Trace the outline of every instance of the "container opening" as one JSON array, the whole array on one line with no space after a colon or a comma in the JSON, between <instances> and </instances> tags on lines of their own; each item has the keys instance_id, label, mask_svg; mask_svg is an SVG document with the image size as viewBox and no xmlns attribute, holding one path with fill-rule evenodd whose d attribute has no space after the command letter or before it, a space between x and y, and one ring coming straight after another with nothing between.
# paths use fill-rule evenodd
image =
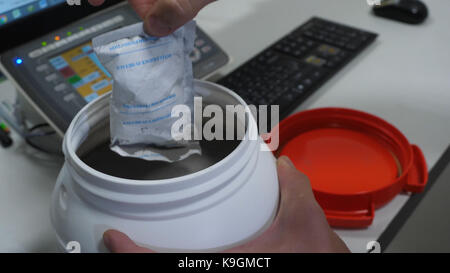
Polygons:
<instances>
[{"instance_id":1,"label":"container opening","mask_svg":"<svg viewBox=\"0 0 450 273\"><path fill-rule=\"evenodd\" d=\"M215 140L209 141L201 139L200 143L202 150L202 155L193 155L183 160L177 162L171 163L156 161L149 161L133 158L123 157L110 150L109 119L105 119L101 124L91 131L87 138L80 146L77 151L78 157L86 164L96 170L109 175L126 179L141 180L153 180L168 179L182 176L194 173L200 171L209 167L220 161L234 151L241 141L239 140ZM235 118L235 125L239 122ZM205 118L203 124L208 120Z\"/></svg>"}]
</instances>

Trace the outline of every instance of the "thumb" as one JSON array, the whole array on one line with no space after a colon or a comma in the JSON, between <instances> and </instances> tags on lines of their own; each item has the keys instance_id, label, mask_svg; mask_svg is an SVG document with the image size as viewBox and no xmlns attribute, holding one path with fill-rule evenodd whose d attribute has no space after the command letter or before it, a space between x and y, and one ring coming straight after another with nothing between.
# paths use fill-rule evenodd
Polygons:
<instances>
[{"instance_id":1,"label":"thumb","mask_svg":"<svg viewBox=\"0 0 450 273\"><path fill-rule=\"evenodd\" d=\"M216 0L156 0L147 12L144 21L144 27L147 33L154 36L167 36L194 18L201 9L208 4Z\"/></svg>"},{"instance_id":2,"label":"thumb","mask_svg":"<svg viewBox=\"0 0 450 273\"><path fill-rule=\"evenodd\" d=\"M106 1L104 0L88 0L89 3L94 6L98 6L104 3Z\"/></svg>"},{"instance_id":3,"label":"thumb","mask_svg":"<svg viewBox=\"0 0 450 273\"><path fill-rule=\"evenodd\" d=\"M291 197L295 199L297 204L299 201L306 202L311 202L310 198L315 200L311 186L308 177L304 174L297 170L295 166L290 159L286 156L281 156L277 161L277 167L278 175L281 191L281 195L285 201L290 201Z\"/></svg>"},{"instance_id":4,"label":"thumb","mask_svg":"<svg viewBox=\"0 0 450 273\"><path fill-rule=\"evenodd\" d=\"M308 177L296 169L294 165L288 157L282 156L277 161L278 176L280 185L281 197L279 211L276 220L280 222L279 224L283 224L284 221L291 221L293 215L298 215L297 219L308 219L312 215L316 215L321 218L324 217L323 213L314 196Z\"/></svg>"},{"instance_id":5,"label":"thumb","mask_svg":"<svg viewBox=\"0 0 450 273\"><path fill-rule=\"evenodd\" d=\"M106 247L113 253L150 253L154 252L149 249L141 247L135 244L128 236L123 233L116 230L107 230L103 235L103 240Z\"/></svg>"}]
</instances>

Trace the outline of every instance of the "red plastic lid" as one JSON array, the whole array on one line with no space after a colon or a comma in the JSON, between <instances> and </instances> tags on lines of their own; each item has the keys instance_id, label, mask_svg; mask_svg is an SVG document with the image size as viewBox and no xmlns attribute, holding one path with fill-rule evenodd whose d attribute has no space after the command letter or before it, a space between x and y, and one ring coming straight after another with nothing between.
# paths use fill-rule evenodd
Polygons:
<instances>
[{"instance_id":1,"label":"red plastic lid","mask_svg":"<svg viewBox=\"0 0 450 273\"><path fill-rule=\"evenodd\" d=\"M278 126L280 139L279 149L274 153L278 156L284 155L288 156L299 170L305 173L309 178L317 200L324 210L330 224L337 227L358 228L369 226L373 221L375 209L385 204L402 191L415 192L422 192L428 179L427 165L421 151L416 145L411 145L401 132L385 121L372 115L358 111L340 108L323 108L298 113L282 121Z\"/></svg>"}]
</instances>

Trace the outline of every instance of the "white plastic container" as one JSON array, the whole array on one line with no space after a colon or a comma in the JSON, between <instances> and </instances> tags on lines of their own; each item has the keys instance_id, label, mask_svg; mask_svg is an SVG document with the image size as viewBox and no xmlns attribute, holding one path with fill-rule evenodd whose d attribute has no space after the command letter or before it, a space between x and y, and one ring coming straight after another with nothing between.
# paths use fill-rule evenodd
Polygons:
<instances>
[{"instance_id":1,"label":"white plastic container","mask_svg":"<svg viewBox=\"0 0 450 273\"><path fill-rule=\"evenodd\" d=\"M155 173L170 173L170 167L174 166L172 176L176 176L180 169L188 173L177 177L157 180L135 180L116 177L101 172L85 164L77 154L77 150L86 139L102 139L108 136L92 136L93 132L108 123L109 113L109 95L105 95L83 108L74 119L66 133L63 146L65 157L65 163L59 175L52 197L51 218L61 249L65 250L68 243L74 240L80 244L82 252L106 252L102 239L103 232L109 229L117 229L127 234L138 244L159 251L177 252L220 251L238 245L254 238L266 229L271 223L278 207L279 190L274 156L269 152L261 151L262 141L258 135L256 122L251 114L247 121L246 137L225 157L206 168L190 173L192 169L187 166L201 162L192 157L185 160L185 166L176 170L176 165L166 165L154 168ZM221 105L238 104L247 105L240 97L226 88L207 82L195 81L196 92L202 96L204 103ZM213 156L216 151L209 151Z\"/></svg>"}]
</instances>

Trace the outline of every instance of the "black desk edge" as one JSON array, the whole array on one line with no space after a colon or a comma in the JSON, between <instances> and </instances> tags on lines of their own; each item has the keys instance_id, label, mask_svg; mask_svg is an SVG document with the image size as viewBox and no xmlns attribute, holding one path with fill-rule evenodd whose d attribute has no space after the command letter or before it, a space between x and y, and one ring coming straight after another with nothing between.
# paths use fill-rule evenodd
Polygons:
<instances>
[{"instance_id":1,"label":"black desk edge","mask_svg":"<svg viewBox=\"0 0 450 273\"><path fill-rule=\"evenodd\" d=\"M443 171L447 168L450 163L450 145L432 169L429 174L429 178L428 183L426 187L422 193L412 195L406 203L401 209L385 230L380 236L378 240L381 246L381 251L384 252L400 230L428 192L439 178Z\"/></svg>"}]
</instances>

